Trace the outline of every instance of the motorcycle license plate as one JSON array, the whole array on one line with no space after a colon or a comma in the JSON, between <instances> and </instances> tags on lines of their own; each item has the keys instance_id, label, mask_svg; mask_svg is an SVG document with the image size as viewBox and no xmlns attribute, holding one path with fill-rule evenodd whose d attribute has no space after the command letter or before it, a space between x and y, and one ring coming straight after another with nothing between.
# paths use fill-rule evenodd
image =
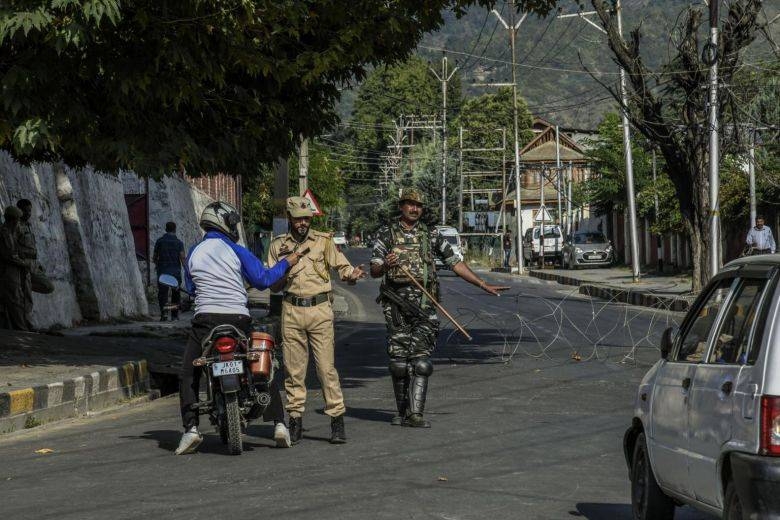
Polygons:
<instances>
[{"instance_id":1,"label":"motorcycle license plate","mask_svg":"<svg viewBox=\"0 0 780 520\"><path fill-rule=\"evenodd\" d=\"M239 360L231 361L219 362L212 364L212 372L215 377L225 376L223 375L242 374L244 371L243 366L243 362Z\"/></svg>"}]
</instances>

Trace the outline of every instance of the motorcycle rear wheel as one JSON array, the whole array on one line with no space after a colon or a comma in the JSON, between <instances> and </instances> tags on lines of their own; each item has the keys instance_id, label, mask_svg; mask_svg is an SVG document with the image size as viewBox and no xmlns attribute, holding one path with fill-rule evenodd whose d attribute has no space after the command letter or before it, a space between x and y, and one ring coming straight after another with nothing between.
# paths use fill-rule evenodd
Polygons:
<instances>
[{"instance_id":1,"label":"motorcycle rear wheel","mask_svg":"<svg viewBox=\"0 0 780 520\"><path fill-rule=\"evenodd\" d=\"M241 432L241 416L236 392L225 395L226 421L227 430L226 434L229 453L232 455L240 455L243 450Z\"/></svg>"}]
</instances>

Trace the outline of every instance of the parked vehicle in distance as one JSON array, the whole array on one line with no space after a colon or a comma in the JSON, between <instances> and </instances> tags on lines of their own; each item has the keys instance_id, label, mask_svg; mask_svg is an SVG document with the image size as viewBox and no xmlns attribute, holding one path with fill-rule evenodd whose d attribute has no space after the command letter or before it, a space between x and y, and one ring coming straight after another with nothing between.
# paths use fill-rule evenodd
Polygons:
<instances>
[{"instance_id":1,"label":"parked vehicle in distance","mask_svg":"<svg viewBox=\"0 0 780 520\"><path fill-rule=\"evenodd\" d=\"M333 235L332 239L335 245L342 246L348 246L346 237L345 232L341 231L336 231Z\"/></svg>"},{"instance_id":2,"label":"parked vehicle in distance","mask_svg":"<svg viewBox=\"0 0 780 520\"><path fill-rule=\"evenodd\" d=\"M556 225L544 225L544 253L545 261L551 260L554 262L560 262L563 243L563 234L560 226ZM527 229L523 237L523 257L528 265L540 262L541 247L540 232L540 227L536 226L532 228Z\"/></svg>"},{"instance_id":3,"label":"parked vehicle in distance","mask_svg":"<svg viewBox=\"0 0 780 520\"><path fill-rule=\"evenodd\" d=\"M450 245L455 253L459 258L462 261L464 257L461 238L457 229L450 226L434 226L434 233L442 236ZM445 269L446 265L442 263L439 259L435 257L435 265L437 270Z\"/></svg>"},{"instance_id":4,"label":"parked vehicle in distance","mask_svg":"<svg viewBox=\"0 0 780 520\"><path fill-rule=\"evenodd\" d=\"M601 231L578 231L569 236L564 243L562 250L562 262L563 266L572 269L576 269L581 266L610 266L614 261L614 249L611 243Z\"/></svg>"},{"instance_id":5,"label":"parked vehicle in distance","mask_svg":"<svg viewBox=\"0 0 780 520\"><path fill-rule=\"evenodd\" d=\"M647 373L638 387L632 421L624 437L624 448L631 482L632 518L643 520L671 520L676 506L686 504L730 520L780 518L780 330L777 326L780 316L780 253L738 259L726 265L703 290L677 330L670 328L664 332L661 342L661 358Z\"/></svg>"}]
</instances>

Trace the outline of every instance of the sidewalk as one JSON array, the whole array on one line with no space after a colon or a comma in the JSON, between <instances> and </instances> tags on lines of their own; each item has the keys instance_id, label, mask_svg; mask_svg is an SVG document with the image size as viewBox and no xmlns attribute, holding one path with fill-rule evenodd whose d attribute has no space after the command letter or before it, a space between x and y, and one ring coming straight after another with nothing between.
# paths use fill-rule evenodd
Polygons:
<instances>
[{"instance_id":1,"label":"sidewalk","mask_svg":"<svg viewBox=\"0 0 780 520\"><path fill-rule=\"evenodd\" d=\"M5 330L0 335L0 434L16 431L126 403L142 396L177 392L181 359L193 313L184 311L176 321L159 322L158 318L120 323L107 323L67 329L51 334L27 333ZM269 291L251 291L250 308L254 318L274 324L277 319L265 317L269 299ZM348 300L337 287L333 307L337 318L350 312Z\"/></svg>"},{"instance_id":2,"label":"sidewalk","mask_svg":"<svg viewBox=\"0 0 780 520\"><path fill-rule=\"evenodd\" d=\"M642 274L639 282L633 283L631 268L616 267L618 268L572 270L568 269L534 269L529 271L530 276L544 280L555 281L561 284L579 287L580 294L603 299L659 309L683 312L687 310L698 295L691 293L691 280L689 275L664 275Z\"/></svg>"}]
</instances>

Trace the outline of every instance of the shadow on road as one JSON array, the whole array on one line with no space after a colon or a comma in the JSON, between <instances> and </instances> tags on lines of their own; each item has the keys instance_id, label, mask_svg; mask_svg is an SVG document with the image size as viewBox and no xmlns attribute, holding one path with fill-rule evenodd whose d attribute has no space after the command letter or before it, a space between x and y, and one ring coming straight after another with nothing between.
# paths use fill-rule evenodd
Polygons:
<instances>
[{"instance_id":1,"label":"shadow on road","mask_svg":"<svg viewBox=\"0 0 780 520\"><path fill-rule=\"evenodd\" d=\"M577 511L571 511L570 514L574 517L583 517L589 520L629 520L631 517L631 506L628 504L589 503L577 503Z\"/></svg>"}]
</instances>

